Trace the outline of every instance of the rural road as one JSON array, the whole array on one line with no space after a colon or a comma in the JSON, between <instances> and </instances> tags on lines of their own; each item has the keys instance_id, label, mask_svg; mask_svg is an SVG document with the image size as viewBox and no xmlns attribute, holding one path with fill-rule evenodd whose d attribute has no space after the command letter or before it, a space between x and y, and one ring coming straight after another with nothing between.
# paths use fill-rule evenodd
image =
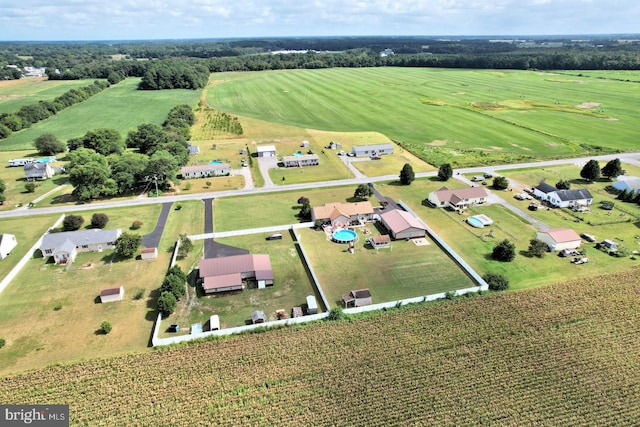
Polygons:
<instances>
[{"instance_id":1,"label":"rural road","mask_svg":"<svg viewBox=\"0 0 640 427\"><path fill-rule=\"evenodd\" d=\"M246 188L237 190L179 195L154 198L141 198L104 202L93 202L69 206L47 207L23 210L0 211L0 218L18 217L35 215L54 214L131 206L136 206L160 203L168 203L192 200L199 200L250 194L257 194L300 190L365 183L390 181L398 179L399 174L371 177L364 176L356 178L288 185L277 185L267 186L260 188ZM505 165L476 167L455 169L454 173L460 174L489 172L494 173L505 170L567 164L583 165L592 158L601 161L606 161L618 158L624 163L640 166L640 152L605 155L544 161ZM416 173L416 178L437 176L437 171Z\"/></svg>"}]
</instances>

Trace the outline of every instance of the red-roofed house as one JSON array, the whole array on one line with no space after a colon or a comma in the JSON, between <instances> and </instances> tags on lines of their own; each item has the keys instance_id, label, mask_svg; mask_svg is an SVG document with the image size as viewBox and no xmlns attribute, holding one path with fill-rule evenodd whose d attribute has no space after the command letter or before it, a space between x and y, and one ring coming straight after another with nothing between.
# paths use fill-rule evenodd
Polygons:
<instances>
[{"instance_id":1,"label":"red-roofed house","mask_svg":"<svg viewBox=\"0 0 640 427\"><path fill-rule=\"evenodd\" d=\"M263 288L274 285L274 277L269 255L263 254L245 254L239 255L224 257L204 259L200 261L199 272L205 294L224 292L238 290L242 290L244 281L254 282L258 288Z\"/></svg>"},{"instance_id":2,"label":"red-roofed house","mask_svg":"<svg viewBox=\"0 0 640 427\"><path fill-rule=\"evenodd\" d=\"M428 200L434 207L447 207L457 211L458 210L462 210L469 206L486 203L488 198L488 192L482 187L470 187L459 189L448 189L447 187L443 187L437 191L431 192L428 196Z\"/></svg>"},{"instance_id":3,"label":"red-roofed house","mask_svg":"<svg viewBox=\"0 0 640 427\"><path fill-rule=\"evenodd\" d=\"M562 228L560 229L552 229L540 231L537 234L537 239L547 244L551 251L560 251L564 249L574 249L579 247L582 242L580 237L574 230L566 228Z\"/></svg>"},{"instance_id":4,"label":"red-roofed house","mask_svg":"<svg viewBox=\"0 0 640 427\"><path fill-rule=\"evenodd\" d=\"M425 237L426 233L426 228L418 218L403 210L396 209L385 212L380 215L381 220L385 227L389 230L392 237L397 240L420 237Z\"/></svg>"}]
</instances>

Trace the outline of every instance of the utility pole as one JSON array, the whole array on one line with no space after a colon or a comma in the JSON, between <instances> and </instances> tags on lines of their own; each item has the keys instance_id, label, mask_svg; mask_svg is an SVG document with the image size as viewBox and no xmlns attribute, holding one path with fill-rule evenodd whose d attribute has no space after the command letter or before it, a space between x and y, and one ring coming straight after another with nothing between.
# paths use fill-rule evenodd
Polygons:
<instances>
[{"instance_id":1,"label":"utility pole","mask_svg":"<svg viewBox=\"0 0 640 427\"><path fill-rule=\"evenodd\" d=\"M158 191L157 176L153 176L153 178L155 182L155 189L156 191L155 196L158 197Z\"/></svg>"}]
</instances>

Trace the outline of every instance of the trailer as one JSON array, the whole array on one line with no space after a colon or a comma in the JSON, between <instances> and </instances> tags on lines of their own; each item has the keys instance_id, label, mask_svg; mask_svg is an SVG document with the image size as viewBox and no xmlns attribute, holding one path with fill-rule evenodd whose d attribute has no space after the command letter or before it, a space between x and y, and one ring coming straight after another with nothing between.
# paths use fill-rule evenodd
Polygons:
<instances>
[{"instance_id":1,"label":"trailer","mask_svg":"<svg viewBox=\"0 0 640 427\"><path fill-rule=\"evenodd\" d=\"M10 167L19 166L24 166L31 163L35 162L35 158L19 158L17 159L11 159L8 161Z\"/></svg>"}]
</instances>

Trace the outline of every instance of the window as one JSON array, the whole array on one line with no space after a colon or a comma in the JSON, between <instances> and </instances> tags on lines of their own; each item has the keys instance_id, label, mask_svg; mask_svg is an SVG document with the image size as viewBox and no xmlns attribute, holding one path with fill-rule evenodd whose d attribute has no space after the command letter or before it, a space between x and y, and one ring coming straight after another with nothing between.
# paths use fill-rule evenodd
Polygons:
<instances>
[{"instance_id":1,"label":"window","mask_svg":"<svg viewBox=\"0 0 640 427\"><path fill-rule=\"evenodd\" d=\"M50 249L45 249L45 254L52 254L52 250Z\"/></svg>"},{"instance_id":2,"label":"window","mask_svg":"<svg viewBox=\"0 0 640 427\"><path fill-rule=\"evenodd\" d=\"M88 249L88 245L82 245L83 250L84 249Z\"/></svg>"}]
</instances>

